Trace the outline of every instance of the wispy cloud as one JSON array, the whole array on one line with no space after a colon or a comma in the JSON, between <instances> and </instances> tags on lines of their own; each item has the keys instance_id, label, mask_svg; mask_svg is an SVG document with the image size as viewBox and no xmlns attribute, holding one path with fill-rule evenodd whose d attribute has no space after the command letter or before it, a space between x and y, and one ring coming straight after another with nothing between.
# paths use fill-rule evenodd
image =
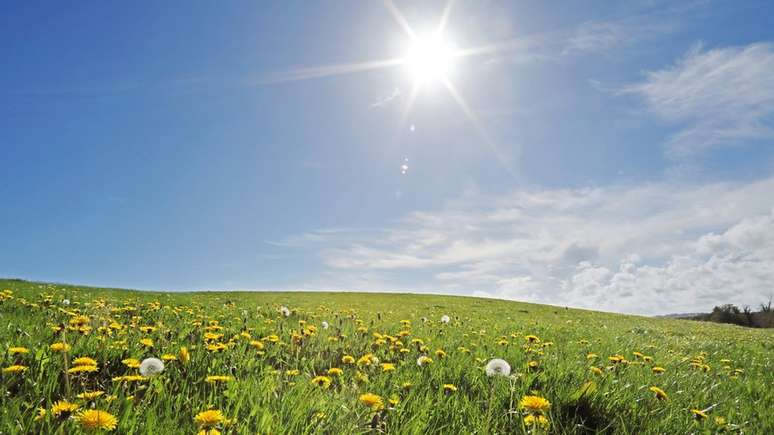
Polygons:
<instances>
[{"instance_id":1,"label":"wispy cloud","mask_svg":"<svg viewBox=\"0 0 774 435\"><path fill-rule=\"evenodd\" d=\"M694 47L673 65L664 69L648 72L643 81L626 87L624 92L641 96L648 107L662 119L679 126L679 130L668 139L668 152L674 157L682 157L717 147L739 145L749 140L774 138L774 46L770 43L757 43L741 47L730 47L705 50L700 46Z\"/></svg>"},{"instance_id":2,"label":"wispy cloud","mask_svg":"<svg viewBox=\"0 0 774 435\"><path fill-rule=\"evenodd\" d=\"M370 104L370 108L378 108L387 106L400 97L401 97L401 93L400 88L396 87L388 94L380 97L375 101Z\"/></svg>"},{"instance_id":3,"label":"wispy cloud","mask_svg":"<svg viewBox=\"0 0 774 435\"><path fill-rule=\"evenodd\" d=\"M663 183L574 190L519 191L498 197L469 193L436 212L414 212L388 228L364 231L339 230L325 233L325 241L296 239L296 248L305 246L318 253L332 280L350 288L364 274L384 288L472 294L638 313L657 313L711 308L713 304L727 302L756 303L767 297L774 278L774 224L773 201L760 201L774 196L774 178L746 184L675 185ZM412 277L410 285L402 284L407 273ZM371 290L367 280L359 290Z\"/></svg>"}]
</instances>

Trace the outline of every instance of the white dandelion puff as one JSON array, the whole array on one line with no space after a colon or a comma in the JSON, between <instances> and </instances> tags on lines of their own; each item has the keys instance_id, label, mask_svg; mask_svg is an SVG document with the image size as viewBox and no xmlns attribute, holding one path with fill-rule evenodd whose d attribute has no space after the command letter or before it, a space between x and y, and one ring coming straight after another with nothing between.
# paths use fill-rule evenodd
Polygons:
<instances>
[{"instance_id":1,"label":"white dandelion puff","mask_svg":"<svg viewBox=\"0 0 774 435\"><path fill-rule=\"evenodd\" d=\"M68 299L63 299L62 302L63 305L68 306L70 305L70 300Z\"/></svg>"},{"instance_id":2,"label":"white dandelion puff","mask_svg":"<svg viewBox=\"0 0 774 435\"><path fill-rule=\"evenodd\" d=\"M329 325L327 321L323 321L322 320L321 325L323 329L328 329L329 327Z\"/></svg>"},{"instance_id":3,"label":"white dandelion puff","mask_svg":"<svg viewBox=\"0 0 774 435\"><path fill-rule=\"evenodd\" d=\"M145 377L149 377L156 376L164 370L164 363L160 359L154 358L146 358L140 363L139 370L140 374Z\"/></svg>"},{"instance_id":4,"label":"white dandelion puff","mask_svg":"<svg viewBox=\"0 0 774 435\"><path fill-rule=\"evenodd\" d=\"M289 317L290 315L290 310L285 306L281 306L280 310L281 314L285 317Z\"/></svg>"},{"instance_id":5,"label":"white dandelion puff","mask_svg":"<svg viewBox=\"0 0 774 435\"><path fill-rule=\"evenodd\" d=\"M488 377L494 376L498 375L506 377L510 375L511 371L511 367L505 360L499 359L492 359L486 364L485 371Z\"/></svg>"},{"instance_id":6,"label":"white dandelion puff","mask_svg":"<svg viewBox=\"0 0 774 435\"><path fill-rule=\"evenodd\" d=\"M450 321L450 317L447 315L443 315L440 320L442 322L440 323L448 324Z\"/></svg>"}]
</instances>

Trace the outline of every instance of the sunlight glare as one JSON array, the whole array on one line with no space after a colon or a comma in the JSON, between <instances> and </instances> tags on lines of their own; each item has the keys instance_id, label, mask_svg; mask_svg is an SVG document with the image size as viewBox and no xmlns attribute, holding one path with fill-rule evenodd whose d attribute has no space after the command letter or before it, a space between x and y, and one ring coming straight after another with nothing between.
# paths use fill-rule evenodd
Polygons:
<instances>
[{"instance_id":1,"label":"sunlight glare","mask_svg":"<svg viewBox=\"0 0 774 435\"><path fill-rule=\"evenodd\" d=\"M450 70L454 56L454 52L449 44L439 35L433 35L416 39L413 43L405 59L405 64L417 83L424 83L432 81L441 81L446 77Z\"/></svg>"}]
</instances>

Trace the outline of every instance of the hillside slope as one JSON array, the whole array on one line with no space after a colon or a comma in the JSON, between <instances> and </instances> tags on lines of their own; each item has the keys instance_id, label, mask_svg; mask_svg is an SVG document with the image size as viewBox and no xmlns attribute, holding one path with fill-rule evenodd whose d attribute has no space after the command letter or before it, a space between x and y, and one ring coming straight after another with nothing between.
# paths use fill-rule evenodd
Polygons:
<instances>
[{"instance_id":1,"label":"hillside slope","mask_svg":"<svg viewBox=\"0 0 774 435\"><path fill-rule=\"evenodd\" d=\"M95 426L121 433L352 433L526 433L682 433L710 430L774 433L774 332L698 322L630 316L478 298L401 294L224 292L176 293L143 292L0 280L1 341L4 345L0 429L1 433L78 433ZM149 356L164 359L164 370L156 376L141 376L136 364ZM485 366L493 357L505 360L511 368L510 376L487 376Z\"/></svg>"}]
</instances>

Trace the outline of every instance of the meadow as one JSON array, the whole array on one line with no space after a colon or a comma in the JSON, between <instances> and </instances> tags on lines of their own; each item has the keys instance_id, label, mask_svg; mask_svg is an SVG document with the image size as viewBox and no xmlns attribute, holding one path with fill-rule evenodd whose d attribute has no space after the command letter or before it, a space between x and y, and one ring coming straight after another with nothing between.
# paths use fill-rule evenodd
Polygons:
<instances>
[{"instance_id":1,"label":"meadow","mask_svg":"<svg viewBox=\"0 0 774 435\"><path fill-rule=\"evenodd\" d=\"M727 325L622 315L506 301L462 297L398 294L229 292L159 293L0 280L0 331L2 378L0 433L72 434L96 432L128 434L435 433L452 434L557 433L561 434L600 433L774 433L774 332Z\"/></svg>"}]
</instances>

